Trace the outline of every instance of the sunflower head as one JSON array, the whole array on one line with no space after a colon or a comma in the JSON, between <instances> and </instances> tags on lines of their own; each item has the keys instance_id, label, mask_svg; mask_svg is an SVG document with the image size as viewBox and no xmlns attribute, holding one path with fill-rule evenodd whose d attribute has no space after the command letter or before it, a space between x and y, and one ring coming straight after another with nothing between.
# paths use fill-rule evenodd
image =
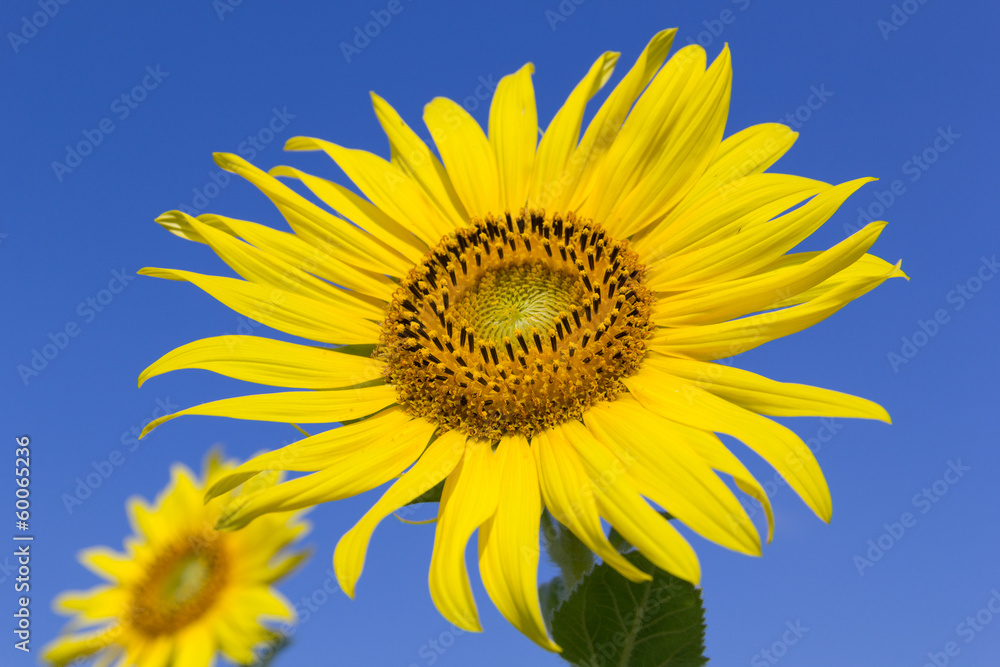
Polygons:
<instances>
[{"instance_id":1,"label":"sunflower head","mask_svg":"<svg viewBox=\"0 0 1000 667\"><path fill-rule=\"evenodd\" d=\"M55 602L56 611L74 616L65 634L45 647L44 659L55 665L64 665L84 656L97 655L99 665L115 661L140 667L173 664L196 667L212 664L218 651L242 665L254 662L254 649L266 642L278 642L281 636L269 627L269 622L294 623L293 609L272 585L291 571L306 557L305 551L286 548L308 530L308 525L294 514L274 514L241 532L218 532L214 526L242 494L255 492L247 487L204 504L205 486L222 478L235 468L236 462L223 461L215 451L207 457L201 480L183 465L173 466L171 482L151 506L137 497L128 503L134 534L126 540L124 553L98 547L82 551L79 560L107 582L87 591L63 593ZM274 485L276 477L260 476L257 487Z\"/></svg>"},{"instance_id":2,"label":"sunflower head","mask_svg":"<svg viewBox=\"0 0 1000 667\"><path fill-rule=\"evenodd\" d=\"M794 432L768 418L804 415L889 419L884 409L869 401L834 391L776 381L718 362L819 322L902 270L867 253L887 223L876 221L827 250L795 251L867 178L836 184L768 171L798 136L783 124L758 124L724 138L732 72L728 47L711 64L700 45L685 46L667 60L675 31L657 33L585 125L586 105L610 79L619 54L601 54L540 134L530 64L502 79L494 94L485 131L458 103L438 97L425 106L424 119L435 151L380 97L373 95L375 112L390 141L389 159L315 138L293 137L286 149L325 151L361 192L285 165L265 172L234 155L217 154L217 164L255 184L276 206L293 232L217 215L164 214L158 221L177 236L208 245L243 279L147 268L144 274L190 282L244 315L313 345L252 336L229 336L195 341L163 356L143 372L141 381L171 370L197 368L291 390L219 400L159 418L146 431L185 413L298 423L344 423L245 463L209 491L221 494L251 476L273 469L311 473L252 496L225 523L240 527L270 513L345 498L394 482L338 544L333 561L342 588L353 596L374 527L393 512L442 483L430 577L431 596L443 615L463 629L480 629L465 562L465 543L477 532L482 583L501 612L539 645L556 651L542 620L536 589L540 516L547 511L610 565L632 580L649 579L609 544L605 521L660 568L697 583L700 568L692 547L657 508L722 546L753 555L761 553L758 531L722 475L763 505L773 530L768 495L718 435L736 437L773 466L818 516L828 521L833 509L825 479L810 449ZM314 195L308 198L279 179L291 179Z\"/></svg>"}]
</instances>

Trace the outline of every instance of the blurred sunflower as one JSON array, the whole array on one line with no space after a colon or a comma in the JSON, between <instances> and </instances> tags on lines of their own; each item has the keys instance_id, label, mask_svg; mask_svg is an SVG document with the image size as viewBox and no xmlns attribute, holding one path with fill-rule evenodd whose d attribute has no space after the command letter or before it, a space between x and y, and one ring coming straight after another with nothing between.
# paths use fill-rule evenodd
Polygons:
<instances>
[{"instance_id":1,"label":"blurred sunflower","mask_svg":"<svg viewBox=\"0 0 1000 667\"><path fill-rule=\"evenodd\" d=\"M241 531L218 532L213 526L225 515L227 505L239 492L204 503L205 488L233 471L236 461L223 462L215 452L207 456L201 481L184 465L173 465L171 481L151 506L138 497L129 500L128 509L134 535L126 539L124 554L101 546L80 552L80 562L108 582L87 591L65 592L54 601L55 610L73 617L63 634L44 648L44 660L62 666L82 657L95 656L97 666L164 667L169 664L198 667L214 664L217 650L241 665L255 661L254 649L268 642L272 650L283 638L264 621L295 622L292 607L272 585L291 571L308 556L304 551L285 551L310 528L297 514L272 514ZM277 475L260 475L240 493L275 484Z\"/></svg>"},{"instance_id":2,"label":"blurred sunflower","mask_svg":"<svg viewBox=\"0 0 1000 667\"><path fill-rule=\"evenodd\" d=\"M479 529L479 568L485 588L501 612L531 639L551 650L536 592L540 515L545 508L598 555L632 581L648 578L611 547L602 529L602 517L660 568L696 583L699 564L692 548L648 500L712 541L744 553L760 554L760 537L738 500L717 473L725 473L771 513L765 491L715 434L735 436L770 463L824 521L832 515L828 486L809 448L792 431L764 417L804 415L889 419L884 409L869 401L829 390L779 382L715 362L813 325L901 270L867 253L886 223L877 221L823 252L791 252L869 178L837 185L765 171L791 146L798 134L779 124L754 125L723 140L732 80L728 48L709 67L702 47L689 45L665 62L675 31L657 33L581 134L586 103L607 83L619 54L604 53L575 88L539 140L531 64L502 79L491 102L488 135L459 104L439 97L424 108L437 156L383 99L373 95L375 112L390 141L391 160L314 138L292 138L287 150L324 150L364 194L284 165L265 173L234 155L216 154L217 164L253 183L277 206L294 233L216 215L164 214L157 222L181 237L207 244L244 280L150 267L143 274L192 283L243 315L293 336L344 346L333 349L247 336L202 339L168 353L144 371L139 381L174 369L201 368L255 383L305 390L230 398L182 410L150 425L186 414L304 423L351 422L253 459L209 492L213 496L259 472L273 469L314 472L247 498L225 524L238 527L261 515L353 496L400 477L340 541L333 560L342 588L353 596L371 533L384 517L443 482L430 573L430 592L440 612L462 629L480 629L464 559L467 540ZM321 207L278 180L293 178L333 211Z\"/></svg>"}]
</instances>

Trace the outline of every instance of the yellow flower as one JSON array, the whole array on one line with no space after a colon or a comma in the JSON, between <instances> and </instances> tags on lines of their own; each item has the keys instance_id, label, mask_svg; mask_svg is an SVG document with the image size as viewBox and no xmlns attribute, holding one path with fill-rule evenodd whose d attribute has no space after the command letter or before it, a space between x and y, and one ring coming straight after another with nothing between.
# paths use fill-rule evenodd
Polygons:
<instances>
[{"instance_id":1,"label":"yellow flower","mask_svg":"<svg viewBox=\"0 0 1000 667\"><path fill-rule=\"evenodd\" d=\"M164 667L169 664L198 667L215 664L216 650L242 665L255 662L254 649L269 641L272 650L282 636L266 626L265 621L295 622L292 607L272 585L306 559L306 552L285 550L310 528L295 514L273 514L240 531L218 532L213 526L224 516L230 501L239 499L236 493L204 503L205 488L233 471L237 462L223 462L214 451L206 459L202 481L183 465L173 465L171 482L151 506L138 497L127 503L134 534L124 541L124 554L102 546L81 551L80 562L109 583L88 590L62 593L53 604L57 611L73 616L63 635L45 647L44 660L63 666L77 659L97 654L97 666L115 665L145 667ZM275 474L258 476L248 487L265 488L278 481ZM239 491L250 494L255 489L247 488Z\"/></svg>"},{"instance_id":2,"label":"yellow flower","mask_svg":"<svg viewBox=\"0 0 1000 667\"><path fill-rule=\"evenodd\" d=\"M215 215L164 214L158 221L174 234L209 245L243 280L158 268L142 270L147 275L191 282L233 309L287 334L344 347L332 349L246 336L199 340L169 353L145 370L139 381L167 371L198 367L256 383L305 390L230 398L182 410L149 426L186 414L307 423L351 422L251 460L216 491L269 468L313 473L250 497L228 523L240 526L261 515L353 496L400 477L339 543L333 560L341 586L353 596L370 536L380 520L444 480L430 571L430 593L442 614L463 629L480 629L463 555L472 532L479 531L479 569L490 598L512 623L541 646L558 651L546 635L536 593L540 515L544 507L610 565L634 581L648 578L616 552L602 531L602 517L659 567L695 583L701 574L693 549L647 499L710 540L744 553L760 554L760 538L740 503L716 473L723 473L772 512L762 487L715 434L735 436L773 465L822 519L830 519L831 502L823 474L809 449L792 431L762 416L814 415L889 420L885 410L870 401L823 389L779 382L714 362L813 325L901 270L866 253L886 223L875 222L826 251L789 253L870 178L834 185L796 176L764 173L792 144L798 134L779 124L761 124L722 139L730 95L731 66L728 48L706 69L706 52L695 44L682 49L664 64L675 31L659 32L581 132L585 106L610 78L618 53L601 55L539 138L530 63L500 82L490 108L488 134L455 102L437 97L423 115L441 161L386 102L373 94L375 112L388 137L392 160L313 138L292 138L287 150L324 150L363 193L286 166L264 172L231 154L215 155L218 165L253 182L277 207L294 233ZM284 185L277 177L295 179L337 215Z\"/></svg>"}]
</instances>

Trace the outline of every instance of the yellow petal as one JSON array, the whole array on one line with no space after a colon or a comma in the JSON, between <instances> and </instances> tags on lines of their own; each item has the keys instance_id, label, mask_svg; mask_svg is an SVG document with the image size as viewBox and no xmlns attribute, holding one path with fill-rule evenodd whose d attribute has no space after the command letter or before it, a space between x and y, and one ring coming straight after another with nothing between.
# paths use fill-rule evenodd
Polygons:
<instances>
[{"instance_id":1,"label":"yellow petal","mask_svg":"<svg viewBox=\"0 0 1000 667\"><path fill-rule=\"evenodd\" d=\"M265 250L259 249L211 226L205 225L197 220L191 220L192 226L197 229L215 253L237 273L248 281L276 288L286 292L326 302L356 316L374 320L382 319L385 303L363 298L352 292L343 290L315 277Z\"/></svg>"},{"instance_id":2,"label":"yellow petal","mask_svg":"<svg viewBox=\"0 0 1000 667\"><path fill-rule=\"evenodd\" d=\"M135 580L143 574L140 567L131 556L117 552L104 546L84 549L78 553L78 561L93 573L110 582L130 582Z\"/></svg>"},{"instance_id":3,"label":"yellow petal","mask_svg":"<svg viewBox=\"0 0 1000 667\"><path fill-rule=\"evenodd\" d=\"M730 475L738 488L758 501L765 511L768 527L767 543L773 539L774 524L773 510L768 495L754 476L748 471L744 465L722 442L715 434L709 431L694 428L671 421L671 426L682 438L710 467L719 472Z\"/></svg>"},{"instance_id":4,"label":"yellow petal","mask_svg":"<svg viewBox=\"0 0 1000 667\"><path fill-rule=\"evenodd\" d=\"M236 233L226 225L222 216L212 216L216 219L209 220L207 216L193 217L179 210L171 210L163 213L154 220L164 228L179 237L193 242L206 243L206 241L197 230L192 227L192 221L197 220L215 227L223 231L236 235Z\"/></svg>"},{"instance_id":5,"label":"yellow petal","mask_svg":"<svg viewBox=\"0 0 1000 667\"><path fill-rule=\"evenodd\" d=\"M775 304L774 307L780 308L812 301L846 284L881 278L885 276L892 278L896 277L909 278L902 270L899 263L894 265L882 259L872 255L866 254L856 262L814 287L801 293L791 296ZM811 260L817 253L797 253L784 256L775 266L779 268L796 265Z\"/></svg>"},{"instance_id":6,"label":"yellow petal","mask_svg":"<svg viewBox=\"0 0 1000 667\"><path fill-rule=\"evenodd\" d=\"M341 305L336 305L278 289L237 279L199 274L187 271L149 267L140 270L138 274L174 280L181 280L190 282L235 311L258 322L290 334L323 342L346 344L366 344L378 342L380 334L378 325L362 318L364 313Z\"/></svg>"},{"instance_id":7,"label":"yellow petal","mask_svg":"<svg viewBox=\"0 0 1000 667\"><path fill-rule=\"evenodd\" d=\"M165 667L170 660L173 647L173 638L169 636L161 636L148 640L136 661L136 667Z\"/></svg>"},{"instance_id":8,"label":"yellow petal","mask_svg":"<svg viewBox=\"0 0 1000 667\"><path fill-rule=\"evenodd\" d=\"M262 620L292 622L295 618L295 612L290 603L275 589L265 586L250 586L239 591L233 597L233 602L238 608L242 609L258 623Z\"/></svg>"},{"instance_id":9,"label":"yellow petal","mask_svg":"<svg viewBox=\"0 0 1000 667\"><path fill-rule=\"evenodd\" d=\"M257 571L254 581L264 584L272 584L285 577L292 572L297 569L312 555L309 550L299 553L293 554L269 564Z\"/></svg>"},{"instance_id":10,"label":"yellow petal","mask_svg":"<svg viewBox=\"0 0 1000 667\"><path fill-rule=\"evenodd\" d=\"M777 161L794 143L799 134L786 126L776 123L765 123L748 127L726 138L720 145L707 169L693 189L691 195L698 196L713 190L717 191L735 180L763 172Z\"/></svg>"},{"instance_id":11,"label":"yellow petal","mask_svg":"<svg viewBox=\"0 0 1000 667\"><path fill-rule=\"evenodd\" d=\"M435 426L424 420L418 419L412 421L392 438L368 441L368 446L339 461L337 465L315 473L268 487L257 493L245 494L227 508L226 516L218 524L219 529L240 529L259 516L269 513L291 511L353 496L372 489L396 477L416 460L427 445Z\"/></svg>"},{"instance_id":12,"label":"yellow petal","mask_svg":"<svg viewBox=\"0 0 1000 667\"><path fill-rule=\"evenodd\" d=\"M624 380L627 388L644 407L664 417L697 428L733 436L755 451L780 473L818 516L825 521L830 521L832 507L829 492L824 476L811 451L797 435L783 426L711 394L689 382L647 366L635 375Z\"/></svg>"},{"instance_id":13,"label":"yellow petal","mask_svg":"<svg viewBox=\"0 0 1000 667\"><path fill-rule=\"evenodd\" d=\"M499 470L489 441L469 438L463 458L446 479L442 494L429 573L429 585L432 598L442 615L461 629L478 632L481 628L469 581L465 558L465 548L470 537L496 510L499 488Z\"/></svg>"},{"instance_id":14,"label":"yellow petal","mask_svg":"<svg viewBox=\"0 0 1000 667\"><path fill-rule=\"evenodd\" d=\"M465 449L466 437L453 429L434 440L410 470L403 474L397 482L393 484L379 500L338 543L334 556L334 566L340 585L349 596L353 597L356 582L362 572L368 543L372 533L382 519L432 488L449 475L461 459Z\"/></svg>"},{"instance_id":15,"label":"yellow petal","mask_svg":"<svg viewBox=\"0 0 1000 667\"><path fill-rule=\"evenodd\" d=\"M504 212L500 200L499 180L496 156L483 130L462 106L451 100L439 97L427 104L424 109L424 121L429 130L453 185L466 210L473 217L488 214L499 215Z\"/></svg>"},{"instance_id":16,"label":"yellow petal","mask_svg":"<svg viewBox=\"0 0 1000 667\"><path fill-rule=\"evenodd\" d=\"M287 177L299 179L318 197L334 210L397 251L412 263L417 263L428 250L428 243L435 243L436 239L422 240L411 233L397 221L393 219L378 208L341 185L306 173L288 166L278 166L269 170L269 174L276 177Z\"/></svg>"},{"instance_id":17,"label":"yellow petal","mask_svg":"<svg viewBox=\"0 0 1000 667\"><path fill-rule=\"evenodd\" d=\"M239 335L230 335L197 340L171 351L146 368L139 376L139 386L152 377L179 369L204 369L237 379L271 386L308 389L340 388L370 382L381 378L383 363L370 358L318 347L311 347L267 338Z\"/></svg>"},{"instance_id":18,"label":"yellow petal","mask_svg":"<svg viewBox=\"0 0 1000 667\"><path fill-rule=\"evenodd\" d=\"M738 234L750 221L760 219L768 220L788 210L820 192L832 188L828 184L803 177L780 174L756 174L731 182L724 191L713 190L699 197L690 196L664 217L663 221L641 234L633 244L649 268L651 278L656 278L662 263L668 263L673 255L693 250Z\"/></svg>"},{"instance_id":19,"label":"yellow petal","mask_svg":"<svg viewBox=\"0 0 1000 667\"><path fill-rule=\"evenodd\" d=\"M549 639L541 613L537 587L539 552L539 527L542 508L537 469L527 440L521 434L502 437L496 451L500 477L499 494L496 512L479 530L479 567L484 586L497 608L517 629L546 650L561 651L560 647Z\"/></svg>"},{"instance_id":20,"label":"yellow petal","mask_svg":"<svg viewBox=\"0 0 1000 667\"><path fill-rule=\"evenodd\" d=\"M562 436L577 452L592 482L599 511L622 536L658 567L696 585L700 579L700 568L694 550L669 522L646 502L639 494L629 473L634 462L622 461L606 446L595 438L586 426L576 421L568 421L557 428Z\"/></svg>"},{"instance_id":21,"label":"yellow petal","mask_svg":"<svg viewBox=\"0 0 1000 667\"><path fill-rule=\"evenodd\" d=\"M585 165L583 160L571 163L570 158L577 145L587 102L603 87L610 77L620 54L613 52L606 52L597 59L581 82L576 86L549 125L539 143L534 164L529 191L530 205L548 209L552 212L566 210L565 206Z\"/></svg>"},{"instance_id":22,"label":"yellow petal","mask_svg":"<svg viewBox=\"0 0 1000 667\"><path fill-rule=\"evenodd\" d=\"M440 162L427 146L388 103L377 95L371 93L375 112L390 142L392 163L420 184L427 195L441 213L443 218L451 222L455 228L466 226L468 219L468 215L462 206L448 176Z\"/></svg>"},{"instance_id":23,"label":"yellow petal","mask_svg":"<svg viewBox=\"0 0 1000 667\"><path fill-rule=\"evenodd\" d=\"M879 405L866 399L835 391L806 385L780 382L740 369L715 363L671 357L651 352L644 361L652 366L672 375L692 381L695 385L740 406L757 413L772 416L816 416L873 419L891 423L888 413Z\"/></svg>"},{"instance_id":24,"label":"yellow petal","mask_svg":"<svg viewBox=\"0 0 1000 667\"><path fill-rule=\"evenodd\" d=\"M173 541L180 534L194 524L198 524L202 518L201 485L190 470L182 464L175 464L171 466L171 479L169 485L157 495L155 502L150 506L142 497L134 496L128 499L127 506L130 521L136 536L149 543L154 550L159 545Z\"/></svg>"},{"instance_id":25,"label":"yellow petal","mask_svg":"<svg viewBox=\"0 0 1000 667\"><path fill-rule=\"evenodd\" d=\"M631 581L640 582L650 580L650 575L637 568L618 553L605 536L594 494L594 487L573 445L566 440L560 429L556 428L535 435L531 442L531 450L535 456L543 501L555 519L571 530L584 544L602 558L605 562Z\"/></svg>"},{"instance_id":26,"label":"yellow petal","mask_svg":"<svg viewBox=\"0 0 1000 667\"><path fill-rule=\"evenodd\" d=\"M568 201L570 210L578 210L595 185L593 177L597 172L596 166L605 155L617 136L629 112L636 100L662 65L672 45L677 29L666 29L654 35L633 66L618 84L598 110L572 155L571 162L580 166L581 174L573 195Z\"/></svg>"},{"instance_id":27,"label":"yellow petal","mask_svg":"<svg viewBox=\"0 0 1000 667\"><path fill-rule=\"evenodd\" d=\"M400 407L393 406L361 421L326 430L273 451L266 452L247 461L220 478L206 493L207 500L231 490L244 481L246 475L271 470L279 470L311 472L330 468L380 442L393 442L405 435L409 429L428 422L415 420Z\"/></svg>"},{"instance_id":28,"label":"yellow petal","mask_svg":"<svg viewBox=\"0 0 1000 667\"><path fill-rule=\"evenodd\" d=\"M192 224L221 259L246 280L326 302L362 317L377 320L383 316L384 304L374 304L362 299L351 293L335 287L286 262L281 258L239 240L227 233L193 219Z\"/></svg>"},{"instance_id":29,"label":"yellow petal","mask_svg":"<svg viewBox=\"0 0 1000 667\"><path fill-rule=\"evenodd\" d=\"M126 611L128 600L126 589L120 586L110 587L106 585L95 587L87 591L73 591L60 594L53 601L54 608L60 611L78 613L82 619L89 621L101 621L116 618Z\"/></svg>"},{"instance_id":30,"label":"yellow petal","mask_svg":"<svg viewBox=\"0 0 1000 667\"><path fill-rule=\"evenodd\" d=\"M301 423L329 423L357 419L376 412L396 402L396 389L390 385L324 391L280 392L229 398L202 404L158 418L145 427L140 436L144 436L162 423L183 415L195 415L216 416L250 420Z\"/></svg>"},{"instance_id":31,"label":"yellow petal","mask_svg":"<svg viewBox=\"0 0 1000 667\"><path fill-rule=\"evenodd\" d=\"M242 665L251 665L255 658L252 648L261 634L259 628L256 632L242 628L238 620L234 616L220 617L214 628L216 638L223 653L231 660Z\"/></svg>"},{"instance_id":32,"label":"yellow petal","mask_svg":"<svg viewBox=\"0 0 1000 667\"><path fill-rule=\"evenodd\" d=\"M111 643L122 633L121 629L114 627L92 632L63 636L47 644L43 649L44 659L61 667L81 658L91 655L103 649Z\"/></svg>"},{"instance_id":33,"label":"yellow petal","mask_svg":"<svg viewBox=\"0 0 1000 667\"><path fill-rule=\"evenodd\" d=\"M324 248L344 261L376 273L404 276L412 265L391 248L359 228L340 219L306 199L276 179L236 155L217 152L214 156L216 162L221 168L237 174L251 182L267 196L281 212L295 232L307 240Z\"/></svg>"},{"instance_id":34,"label":"yellow petal","mask_svg":"<svg viewBox=\"0 0 1000 667\"><path fill-rule=\"evenodd\" d=\"M665 138L675 127L686 107L685 103L705 74L706 56L703 47L693 44L680 49L659 71L635 103L594 177L593 183L601 186L601 197L589 199L581 209L581 214L599 221L603 225L647 175L652 166L666 149ZM621 220L616 220L616 226L620 226Z\"/></svg>"},{"instance_id":35,"label":"yellow petal","mask_svg":"<svg viewBox=\"0 0 1000 667\"><path fill-rule=\"evenodd\" d=\"M199 222L238 237L255 246L277 257L296 268L357 292L384 302L390 299L397 285L385 276L352 266L331 255L322 247L310 244L293 234L272 229L264 225L211 214L202 214L195 219L180 211L167 211L156 218L156 222L173 233L197 242L206 243L206 239L194 229L194 223Z\"/></svg>"},{"instance_id":36,"label":"yellow petal","mask_svg":"<svg viewBox=\"0 0 1000 667\"><path fill-rule=\"evenodd\" d=\"M815 255L803 263L687 291L660 299L657 304L660 315L655 321L661 326L674 326L712 324L750 313L769 309L789 296L803 292L817 285L860 259L876 240L886 223L880 222L871 224L828 250Z\"/></svg>"},{"instance_id":37,"label":"yellow petal","mask_svg":"<svg viewBox=\"0 0 1000 667\"><path fill-rule=\"evenodd\" d=\"M888 273L855 279L839 283L827 291L819 292L816 297L807 303L716 324L676 328L663 328L658 330L650 341L649 348L669 355L706 360L714 360L736 355L780 337L796 333L825 319L852 301L873 289L890 277L897 275L898 267L891 267Z\"/></svg>"},{"instance_id":38,"label":"yellow petal","mask_svg":"<svg viewBox=\"0 0 1000 667\"><path fill-rule=\"evenodd\" d=\"M725 47L694 88L686 90L683 98L676 102L682 109L674 124L667 124L668 132L649 134L646 140L652 142L655 155L635 187L606 217L602 217L611 232L620 238L628 236L657 220L686 196L707 167L720 143L728 114L732 73L729 48Z\"/></svg>"},{"instance_id":39,"label":"yellow petal","mask_svg":"<svg viewBox=\"0 0 1000 667\"><path fill-rule=\"evenodd\" d=\"M585 423L596 438L613 449L622 449L621 460L635 460L629 468L629 475L635 479L640 492L672 515L703 536L731 549L753 555L760 555L760 541L753 524L738 500L700 455L687 444L683 433L673 422L656 416L626 394L619 396L612 402L598 403L585 413Z\"/></svg>"},{"instance_id":40,"label":"yellow petal","mask_svg":"<svg viewBox=\"0 0 1000 667\"><path fill-rule=\"evenodd\" d=\"M311 556L311 551L307 549L292 551L287 550L293 543L308 534L312 524L299 518L303 513L281 513L261 517L243 530L227 533L227 543L239 542L244 555L241 561L240 576L244 581L265 586L285 577Z\"/></svg>"},{"instance_id":41,"label":"yellow petal","mask_svg":"<svg viewBox=\"0 0 1000 667\"><path fill-rule=\"evenodd\" d=\"M756 211L742 227L740 233L674 256L658 272L650 287L660 291L673 291L692 288L711 282L734 279L747 275L773 262L815 231L860 187L873 179L862 178L844 183L822 192L800 207L773 220Z\"/></svg>"},{"instance_id":42,"label":"yellow petal","mask_svg":"<svg viewBox=\"0 0 1000 667\"><path fill-rule=\"evenodd\" d=\"M176 463L170 466L171 479L170 485L157 496L157 505L162 509L170 506L178 508L181 513L189 514L202 507L201 490L204 484L193 471L183 464Z\"/></svg>"},{"instance_id":43,"label":"yellow petal","mask_svg":"<svg viewBox=\"0 0 1000 667\"><path fill-rule=\"evenodd\" d=\"M430 198L422 186L403 171L400 167L366 151L345 148L327 141L306 137L295 137L286 142L285 149L292 151L324 150L374 205L430 245L435 245L438 240L455 229L455 221L445 216Z\"/></svg>"},{"instance_id":44,"label":"yellow petal","mask_svg":"<svg viewBox=\"0 0 1000 667\"><path fill-rule=\"evenodd\" d=\"M491 105L489 119L489 140L497 160L501 206L515 213L527 204L528 190L538 136L538 122L531 76L534 71L533 64L527 63L517 73L503 77L496 88Z\"/></svg>"},{"instance_id":45,"label":"yellow petal","mask_svg":"<svg viewBox=\"0 0 1000 667\"><path fill-rule=\"evenodd\" d=\"M198 623L187 626L176 642L175 664L179 666L184 665L199 666L197 667L213 665L215 661L216 641L210 627Z\"/></svg>"},{"instance_id":46,"label":"yellow petal","mask_svg":"<svg viewBox=\"0 0 1000 667\"><path fill-rule=\"evenodd\" d=\"M323 247L311 244L296 235L272 229L264 225L210 214L202 214L198 219L217 226L223 224L235 234L253 245L279 257L301 270L309 272L334 284L377 299L383 302L389 300L397 285L385 275L354 266L327 252Z\"/></svg>"},{"instance_id":47,"label":"yellow petal","mask_svg":"<svg viewBox=\"0 0 1000 667\"><path fill-rule=\"evenodd\" d=\"M168 537L171 529L158 520L159 518L156 508L150 507L144 499L138 496L133 496L128 499L126 508L135 535L145 541L156 543Z\"/></svg>"}]
</instances>

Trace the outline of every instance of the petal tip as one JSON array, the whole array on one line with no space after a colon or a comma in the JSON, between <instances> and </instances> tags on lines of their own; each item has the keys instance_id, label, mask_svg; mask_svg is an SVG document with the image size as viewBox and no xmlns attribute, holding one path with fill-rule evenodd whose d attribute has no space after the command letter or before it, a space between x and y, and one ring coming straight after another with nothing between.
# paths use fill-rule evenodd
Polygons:
<instances>
[{"instance_id":1,"label":"petal tip","mask_svg":"<svg viewBox=\"0 0 1000 667\"><path fill-rule=\"evenodd\" d=\"M319 150L315 139L308 137L300 136L296 136L288 139L283 146L283 150L290 151L304 151Z\"/></svg>"},{"instance_id":2,"label":"petal tip","mask_svg":"<svg viewBox=\"0 0 1000 667\"><path fill-rule=\"evenodd\" d=\"M277 165L268 170L266 173L274 178L283 177L296 178L300 172L295 168L285 165Z\"/></svg>"},{"instance_id":3,"label":"petal tip","mask_svg":"<svg viewBox=\"0 0 1000 667\"><path fill-rule=\"evenodd\" d=\"M231 171L230 167L234 163L238 162L242 159L232 153L220 152L213 152L212 156L215 163L220 167L228 171Z\"/></svg>"},{"instance_id":4,"label":"petal tip","mask_svg":"<svg viewBox=\"0 0 1000 667\"><path fill-rule=\"evenodd\" d=\"M166 421L167 421L177 415L175 414L166 415L154 420L145 426L138 437L141 440L153 430Z\"/></svg>"}]
</instances>

